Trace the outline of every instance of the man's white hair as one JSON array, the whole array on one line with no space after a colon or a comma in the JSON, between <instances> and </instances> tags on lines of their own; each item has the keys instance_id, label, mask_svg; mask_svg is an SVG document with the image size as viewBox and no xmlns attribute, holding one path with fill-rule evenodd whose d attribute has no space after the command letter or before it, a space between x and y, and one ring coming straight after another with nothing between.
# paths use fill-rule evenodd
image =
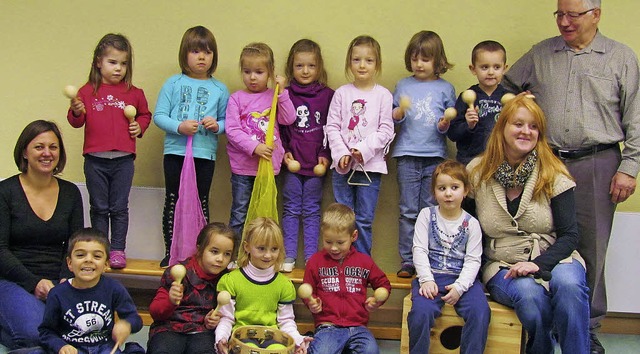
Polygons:
<instances>
[{"instance_id":1,"label":"man's white hair","mask_svg":"<svg viewBox=\"0 0 640 354\"><path fill-rule=\"evenodd\" d=\"M601 6L601 0L582 0L583 3L586 9L596 8L600 8Z\"/></svg>"}]
</instances>

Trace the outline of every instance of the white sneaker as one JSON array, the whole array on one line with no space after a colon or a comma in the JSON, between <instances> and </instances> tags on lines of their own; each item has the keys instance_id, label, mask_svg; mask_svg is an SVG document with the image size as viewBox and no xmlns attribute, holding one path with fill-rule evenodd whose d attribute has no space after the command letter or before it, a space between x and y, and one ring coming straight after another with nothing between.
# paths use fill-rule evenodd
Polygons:
<instances>
[{"instance_id":1,"label":"white sneaker","mask_svg":"<svg viewBox=\"0 0 640 354\"><path fill-rule=\"evenodd\" d=\"M284 263L282 265L280 270L285 273L289 273L292 272L295 267L295 259L291 258L286 258Z\"/></svg>"}]
</instances>

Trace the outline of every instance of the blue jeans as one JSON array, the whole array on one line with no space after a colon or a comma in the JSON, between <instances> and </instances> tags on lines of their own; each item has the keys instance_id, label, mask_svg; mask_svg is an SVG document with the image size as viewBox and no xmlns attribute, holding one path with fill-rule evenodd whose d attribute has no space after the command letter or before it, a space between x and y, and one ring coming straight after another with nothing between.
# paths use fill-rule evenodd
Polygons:
<instances>
[{"instance_id":1,"label":"blue jeans","mask_svg":"<svg viewBox=\"0 0 640 354\"><path fill-rule=\"evenodd\" d=\"M399 239L398 248L401 259L402 265L413 265L413 257L412 253L414 230L416 221L419 213L423 208L436 205L431 192L432 175L437 165L444 161L441 157L425 157L403 156L397 158L397 177L399 192Z\"/></svg>"},{"instance_id":2,"label":"blue jeans","mask_svg":"<svg viewBox=\"0 0 640 354\"><path fill-rule=\"evenodd\" d=\"M129 222L129 213L128 208L129 198L134 172L134 154L112 159L100 158L85 154L84 170L89 197L91 225L109 236L109 226L111 226L111 246L112 250L124 251Z\"/></svg>"},{"instance_id":3,"label":"blue jeans","mask_svg":"<svg viewBox=\"0 0 640 354\"><path fill-rule=\"evenodd\" d=\"M75 346L78 351L78 354L105 354L110 353L114 346L116 342L110 341L107 343L95 345L79 345ZM115 352L115 354L124 354L119 348Z\"/></svg>"},{"instance_id":4,"label":"blue jeans","mask_svg":"<svg viewBox=\"0 0 640 354\"><path fill-rule=\"evenodd\" d=\"M553 268L549 292L542 286L538 284L530 277L524 277L503 279L507 270L502 270L492 277L487 284L487 290L495 301L514 308L519 319L528 333L529 338L526 347L526 352L539 354L554 353L555 342L552 332L557 333L560 346L563 353L589 353L590 346L589 333L589 302L585 271L584 267L574 259L572 263L560 263Z\"/></svg>"},{"instance_id":5,"label":"blue jeans","mask_svg":"<svg viewBox=\"0 0 640 354\"><path fill-rule=\"evenodd\" d=\"M380 173L367 172L371 182L368 186L350 185L347 182L351 172L343 175L335 172L332 174L333 190L336 202L343 204L351 208L355 214L358 237L354 244L355 248L360 252L371 256L372 240L372 226L374 219L380 187L381 177ZM369 183L363 172L355 172L350 182L364 183Z\"/></svg>"},{"instance_id":6,"label":"blue jeans","mask_svg":"<svg viewBox=\"0 0 640 354\"><path fill-rule=\"evenodd\" d=\"M39 345L39 338L38 327L41 323L43 319L45 304L23 288L15 283L4 279L0 279L0 342L5 346L11 349L34 347Z\"/></svg>"},{"instance_id":7,"label":"blue jeans","mask_svg":"<svg viewBox=\"0 0 640 354\"><path fill-rule=\"evenodd\" d=\"M241 242L243 230L251 198L253 187L256 176L245 176L232 173L231 177L232 195L232 203L230 213L230 218L229 225L236 233L235 248L241 247Z\"/></svg>"},{"instance_id":8,"label":"blue jeans","mask_svg":"<svg viewBox=\"0 0 640 354\"><path fill-rule=\"evenodd\" d=\"M149 340L147 346L147 353L152 354L204 354L206 353L215 354L215 337L213 331L209 331L197 333L182 333L170 331L155 333Z\"/></svg>"},{"instance_id":9,"label":"blue jeans","mask_svg":"<svg viewBox=\"0 0 640 354\"><path fill-rule=\"evenodd\" d=\"M284 182L282 190L283 200L283 207L282 224L286 257L297 259L299 225L301 220L303 224L304 256L306 262L318 249L318 241L319 237L322 193L323 177L309 176L305 176L287 171L283 171Z\"/></svg>"},{"instance_id":10,"label":"blue jeans","mask_svg":"<svg viewBox=\"0 0 640 354\"><path fill-rule=\"evenodd\" d=\"M444 303L441 297L448 293L444 286L454 283L458 276L451 274L441 274L435 273L434 277L440 293L432 300L419 294L420 285L417 278L412 281L412 307L408 315L407 321L409 332L409 345L410 353L428 353L430 346L430 333L435 323L436 318L441 316ZM463 294L454 306L456 313L464 319L460 344L460 353L483 353L486 344L491 312L481 284L477 279L472 286Z\"/></svg>"},{"instance_id":11,"label":"blue jeans","mask_svg":"<svg viewBox=\"0 0 640 354\"><path fill-rule=\"evenodd\" d=\"M342 327L331 326L323 328L317 329L313 340L310 344L309 351L310 354L339 354L343 353L374 354L379 354L379 349L376 340L366 326Z\"/></svg>"}]
</instances>

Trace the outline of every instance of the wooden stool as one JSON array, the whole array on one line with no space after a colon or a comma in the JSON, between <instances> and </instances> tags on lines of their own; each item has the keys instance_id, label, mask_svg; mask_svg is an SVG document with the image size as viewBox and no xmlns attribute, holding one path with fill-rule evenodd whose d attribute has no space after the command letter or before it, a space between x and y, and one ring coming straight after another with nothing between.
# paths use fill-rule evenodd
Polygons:
<instances>
[{"instance_id":1,"label":"wooden stool","mask_svg":"<svg viewBox=\"0 0 640 354\"><path fill-rule=\"evenodd\" d=\"M521 346L523 333L521 324L516 315L514 310L493 301L489 301L489 306L491 310L491 319L488 331L488 338L485 350L485 353L505 354L514 353L514 354L521 353ZM431 341L430 354L438 354L459 353L461 329L464 324L463 319L457 315L452 305L445 304L442 310L442 316L436 319L435 326L431 330ZM404 298L403 305L402 327L401 338L401 353L405 354L409 353L409 333L407 323L407 317L412 306L411 293Z\"/></svg>"}]
</instances>

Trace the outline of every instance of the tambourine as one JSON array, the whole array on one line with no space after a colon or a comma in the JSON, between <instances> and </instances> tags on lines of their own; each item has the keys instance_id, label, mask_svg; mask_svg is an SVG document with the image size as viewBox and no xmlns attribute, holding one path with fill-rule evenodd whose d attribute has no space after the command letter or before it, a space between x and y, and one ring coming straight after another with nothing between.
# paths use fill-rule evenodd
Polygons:
<instances>
[{"instance_id":1,"label":"tambourine","mask_svg":"<svg viewBox=\"0 0 640 354\"><path fill-rule=\"evenodd\" d=\"M275 328L264 326L242 326L235 329L232 334L229 344L230 353L235 354L293 354L295 351L295 344L294 340L290 335Z\"/></svg>"}]
</instances>

